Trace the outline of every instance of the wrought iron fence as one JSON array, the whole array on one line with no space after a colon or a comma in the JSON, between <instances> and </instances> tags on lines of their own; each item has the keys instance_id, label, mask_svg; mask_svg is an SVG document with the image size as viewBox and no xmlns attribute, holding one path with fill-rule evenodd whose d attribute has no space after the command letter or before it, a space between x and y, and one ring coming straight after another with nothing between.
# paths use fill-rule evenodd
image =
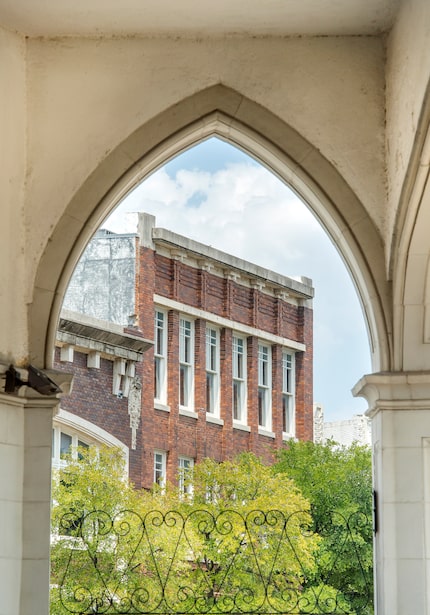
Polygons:
<instances>
[{"instance_id":1,"label":"wrought iron fence","mask_svg":"<svg viewBox=\"0 0 430 615\"><path fill-rule=\"evenodd\" d=\"M366 557L364 533L371 530L370 520L360 513L346 518L337 512L330 515L330 522L316 532L306 511L297 511L287 515L277 510L264 511L258 510L243 515L237 510L194 510L186 514L176 511L151 511L142 516L130 510L124 510L112 515L102 511L92 511L82 515L70 513L62 517L59 532L53 542L53 557L51 613L55 615L121 614L234 615L281 614L369 615L372 611L372 591L371 568L363 561Z\"/></svg>"}]
</instances>

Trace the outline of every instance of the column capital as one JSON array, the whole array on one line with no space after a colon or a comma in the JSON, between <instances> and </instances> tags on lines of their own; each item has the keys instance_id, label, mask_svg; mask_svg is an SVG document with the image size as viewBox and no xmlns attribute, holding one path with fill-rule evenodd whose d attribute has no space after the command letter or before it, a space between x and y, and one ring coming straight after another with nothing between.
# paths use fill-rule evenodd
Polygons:
<instances>
[{"instance_id":1,"label":"column capital","mask_svg":"<svg viewBox=\"0 0 430 615\"><path fill-rule=\"evenodd\" d=\"M417 372L380 372L363 376L356 384L352 390L353 395L362 397L367 400L369 407L366 413L371 418L377 413L382 410L410 410L430 409L430 371L421 371Z\"/></svg>"},{"instance_id":2,"label":"column capital","mask_svg":"<svg viewBox=\"0 0 430 615\"><path fill-rule=\"evenodd\" d=\"M0 394L10 398L46 401L44 402L52 401L54 406L63 395L69 395L71 391L73 378L73 374L64 372L59 370L48 369L40 370L31 368L33 371L32 380L29 373L29 368L19 368L6 364L0 363ZM12 383L12 387L8 392L7 387L7 375L11 369L15 375L15 389L13 389L14 381ZM44 384L52 384L52 393L45 391L49 391L49 386L45 390ZM39 378L35 380L34 374Z\"/></svg>"}]
</instances>

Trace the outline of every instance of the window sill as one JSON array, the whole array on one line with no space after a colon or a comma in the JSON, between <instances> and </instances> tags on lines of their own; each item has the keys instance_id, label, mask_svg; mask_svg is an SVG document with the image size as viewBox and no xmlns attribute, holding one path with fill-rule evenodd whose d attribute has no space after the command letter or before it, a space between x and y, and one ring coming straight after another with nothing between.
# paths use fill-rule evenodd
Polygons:
<instances>
[{"instance_id":1,"label":"window sill","mask_svg":"<svg viewBox=\"0 0 430 615\"><path fill-rule=\"evenodd\" d=\"M160 402L154 401L154 409L159 410L166 412L170 412L170 406L164 404Z\"/></svg>"},{"instance_id":2,"label":"window sill","mask_svg":"<svg viewBox=\"0 0 430 615\"><path fill-rule=\"evenodd\" d=\"M224 425L224 421L218 417L215 416L207 413L206 416L206 421L210 423L212 423L223 426Z\"/></svg>"},{"instance_id":3,"label":"window sill","mask_svg":"<svg viewBox=\"0 0 430 615\"><path fill-rule=\"evenodd\" d=\"M250 426L247 425L236 421L233 421L233 429L236 429L241 430L247 432L251 432L251 430Z\"/></svg>"},{"instance_id":4,"label":"window sill","mask_svg":"<svg viewBox=\"0 0 430 615\"><path fill-rule=\"evenodd\" d=\"M271 431L265 429L261 427L259 427L258 430L258 434L264 436L269 437L274 439L275 437L275 433Z\"/></svg>"},{"instance_id":5,"label":"window sill","mask_svg":"<svg viewBox=\"0 0 430 615\"><path fill-rule=\"evenodd\" d=\"M284 441L292 440L297 441L297 440L294 434L292 433L283 432L282 435L283 442Z\"/></svg>"},{"instance_id":6,"label":"window sill","mask_svg":"<svg viewBox=\"0 0 430 615\"><path fill-rule=\"evenodd\" d=\"M195 419L198 419L198 414L195 412L184 408L180 408L179 411L179 415L184 416Z\"/></svg>"}]
</instances>

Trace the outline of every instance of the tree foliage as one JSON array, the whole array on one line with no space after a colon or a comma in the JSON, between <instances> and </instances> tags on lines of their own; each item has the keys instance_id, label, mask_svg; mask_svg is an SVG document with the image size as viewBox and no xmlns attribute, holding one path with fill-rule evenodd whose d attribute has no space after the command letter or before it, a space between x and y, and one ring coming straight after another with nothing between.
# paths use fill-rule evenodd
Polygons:
<instances>
[{"instance_id":1,"label":"tree foliage","mask_svg":"<svg viewBox=\"0 0 430 615\"><path fill-rule=\"evenodd\" d=\"M368 525L359 522L370 507L370 454L360 446L347 449L303 443L291 443L290 449L280 452L277 465L269 468L251 453L243 453L233 460L220 463L207 459L197 465L187 477L193 487L185 493L172 485L139 492L124 478L124 462L119 452L112 449L82 449L76 461L71 460L55 477L53 489L52 533L52 615L72 613L296 613L319 614L368 613L366 575L371 569L371 532Z\"/></svg>"},{"instance_id":2,"label":"tree foliage","mask_svg":"<svg viewBox=\"0 0 430 615\"><path fill-rule=\"evenodd\" d=\"M103 594L108 591L118 596L119 588L131 582L135 546L139 541L136 522L129 525L131 513L122 512L135 510L138 501L137 494L124 476L124 460L120 451L112 448L98 449L92 447L79 450L78 459L66 458L67 465L54 474L52 490L51 537L51 615L76 612L85 607L95 612L103 602ZM129 562L128 570L124 573L124 562Z\"/></svg>"},{"instance_id":3,"label":"tree foliage","mask_svg":"<svg viewBox=\"0 0 430 615\"><path fill-rule=\"evenodd\" d=\"M287 448L279 451L275 471L291 478L311 504L311 512L315 530L322 538L318 559L318 568L329 586L340 589L346 598L350 597L364 605L368 602L367 608L363 607L362 612L372 612L373 540L371 519L372 513L372 481L371 452L369 447L354 444L349 447L342 447L333 442L322 444L292 441Z\"/></svg>"},{"instance_id":4,"label":"tree foliage","mask_svg":"<svg viewBox=\"0 0 430 615\"><path fill-rule=\"evenodd\" d=\"M52 524L53 536L51 613L61 615L70 612L161 612L256 611L289 610L294 603L308 573L313 569L318 537L303 529L310 524L309 503L286 475L276 476L252 454L242 454L234 461L220 464L208 459L194 467L192 495L185 495L172 486L147 492L135 492L123 477L121 457L110 449L97 452L92 449L83 451L79 462L72 462L59 473L54 486Z\"/></svg>"},{"instance_id":5,"label":"tree foliage","mask_svg":"<svg viewBox=\"0 0 430 615\"><path fill-rule=\"evenodd\" d=\"M202 563L195 569L195 582L200 595L208 578L206 572L210 571L210 583L207 587L212 595L216 593L221 601L222 610L247 611L252 603L252 609L262 613L268 610L287 611L293 607L301 590L306 573L314 568L314 554L318 546L318 537L304 530L310 525L309 504L292 481L286 475L276 474L251 453L242 453L233 460L220 463L207 459L195 467L193 478L193 499L182 503L193 522L194 544L199 545L193 559Z\"/></svg>"}]
</instances>

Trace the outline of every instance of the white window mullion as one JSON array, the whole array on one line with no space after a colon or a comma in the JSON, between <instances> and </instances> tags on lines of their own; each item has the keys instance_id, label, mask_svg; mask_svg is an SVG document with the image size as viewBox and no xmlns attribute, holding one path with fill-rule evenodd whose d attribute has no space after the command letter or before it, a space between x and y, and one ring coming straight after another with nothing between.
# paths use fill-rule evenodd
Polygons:
<instances>
[{"instance_id":1,"label":"white window mullion","mask_svg":"<svg viewBox=\"0 0 430 615\"><path fill-rule=\"evenodd\" d=\"M282 357L282 377L283 375L282 400L283 428L283 434L292 437L295 435L295 359L294 354L284 350Z\"/></svg>"},{"instance_id":2,"label":"white window mullion","mask_svg":"<svg viewBox=\"0 0 430 615\"><path fill-rule=\"evenodd\" d=\"M220 411L219 402L220 376L219 370L220 362L220 339L219 330L208 326L206 329L206 409L208 413L218 416Z\"/></svg>"},{"instance_id":3,"label":"white window mullion","mask_svg":"<svg viewBox=\"0 0 430 615\"><path fill-rule=\"evenodd\" d=\"M233 335L232 362L233 388L233 420L246 424L247 420L246 413L246 340L240 337Z\"/></svg>"},{"instance_id":4,"label":"white window mullion","mask_svg":"<svg viewBox=\"0 0 430 615\"><path fill-rule=\"evenodd\" d=\"M179 490L181 494L186 495L192 495L193 491L192 478L192 472L194 465L194 459L187 457L180 456L178 462L179 460Z\"/></svg>"},{"instance_id":5,"label":"white window mullion","mask_svg":"<svg viewBox=\"0 0 430 615\"><path fill-rule=\"evenodd\" d=\"M179 346L180 378L179 405L188 410L193 410L194 405L193 401L194 393L194 323L188 319L180 318Z\"/></svg>"},{"instance_id":6,"label":"white window mullion","mask_svg":"<svg viewBox=\"0 0 430 615\"><path fill-rule=\"evenodd\" d=\"M158 485L164 489L166 482L167 455L165 451L154 451L154 483Z\"/></svg>"},{"instance_id":7,"label":"white window mullion","mask_svg":"<svg viewBox=\"0 0 430 615\"><path fill-rule=\"evenodd\" d=\"M259 426L267 430L271 430L272 423L271 418L271 347L261 343L258 346L258 412Z\"/></svg>"},{"instance_id":8,"label":"white window mullion","mask_svg":"<svg viewBox=\"0 0 430 615\"><path fill-rule=\"evenodd\" d=\"M155 312L154 349L154 399L163 404L167 404L167 315L164 311L156 310Z\"/></svg>"}]
</instances>

